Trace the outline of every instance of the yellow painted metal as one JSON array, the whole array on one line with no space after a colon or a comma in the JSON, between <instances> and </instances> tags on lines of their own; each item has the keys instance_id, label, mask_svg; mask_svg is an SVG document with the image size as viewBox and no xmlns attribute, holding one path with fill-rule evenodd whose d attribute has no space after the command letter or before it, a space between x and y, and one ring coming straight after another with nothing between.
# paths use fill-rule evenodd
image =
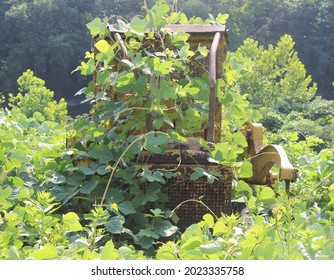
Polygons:
<instances>
[{"instance_id":1,"label":"yellow painted metal","mask_svg":"<svg viewBox=\"0 0 334 280\"><path fill-rule=\"evenodd\" d=\"M286 153L282 147L278 145L269 145L263 148L263 129L262 124L256 123L247 123L245 128L243 132L247 139L248 143L248 154L247 156L252 164L253 168L253 177L246 180L250 183L263 185L266 184L271 184L277 179L286 181L291 182L295 181L297 176L297 172L290 162ZM277 165L279 169L279 175L274 174L270 171L274 165Z\"/></svg>"}]
</instances>

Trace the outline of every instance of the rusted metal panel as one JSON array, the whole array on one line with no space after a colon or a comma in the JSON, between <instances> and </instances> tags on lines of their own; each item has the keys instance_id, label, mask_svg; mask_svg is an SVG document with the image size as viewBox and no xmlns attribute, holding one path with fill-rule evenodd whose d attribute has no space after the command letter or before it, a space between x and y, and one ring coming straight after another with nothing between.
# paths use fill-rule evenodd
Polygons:
<instances>
[{"instance_id":1,"label":"rusted metal panel","mask_svg":"<svg viewBox=\"0 0 334 280\"><path fill-rule=\"evenodd\" d=\"M188 33L202 33L207 34L219 32L223 32L227 31L225 25L218 25L190 24L186 25L178 24L170 24L166 26L166 29L172 32L180 31ZM114 28L111 24L108 27L109 32L113 33L117 32L118 33L125 33L128 31L125 29L122 30Z\"/></svg>"},{"instance_id":2,"label":"rusted metal panel","mask_svg":"<svg viewBox=\"0 0 334 280\"><path fill-rule=\"evenodd\" d=\"M168 200L165 204L166 208L174 211L179 218L178 226L183 230L188 226L201 220L204 214L212 212L218 217L222 213L231 214L232 210L231 194L232 190L233 173L232 168L213 163L208 161L209 155L208 151L202 148L196 140L188 138L186 143L179 143L175 141L170 141L166 148L166 153L160 155L156 154L142 153L140 160L142 166L152 170L172 171L178 174L166 180L166 184L162 186L162 192L167 195ZM192 181L190 177L194 172L196 168L202 168L207 172L214 171L220 174L213 183L208 183L207 178L204 176ZM141 186L144 189L148 187L148 183Z\"/></svg>"},{"instance_id":3,"label":"rusted metal panel","mask_svg":"<svg viewBox=\"0 0 334 280\"><path fill-rule=\"evenodd\" d=\"M165 27L173 32L175 32L178 30L188 33L199 33L210 34L212 37L212 34L214 34L218 32L225 32L226 30L225 25L201 25L197 24L189 25L175 24L171 24Z\"/></svg>"}]
</instances>

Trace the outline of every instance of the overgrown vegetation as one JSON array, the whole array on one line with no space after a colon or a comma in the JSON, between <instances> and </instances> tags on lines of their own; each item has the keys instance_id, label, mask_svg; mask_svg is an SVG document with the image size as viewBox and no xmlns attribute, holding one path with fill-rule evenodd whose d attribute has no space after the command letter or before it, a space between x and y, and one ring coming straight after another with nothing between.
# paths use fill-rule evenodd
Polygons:
<instances>
[{"instance_id":1,"label":"overgrown vegetation","mask_svg":"<svg viewBox=\"0 0 334 280\"><path fill-rule=\"evenodd\" d=\"M19 108L22 113L28 118L32 117L36 113L40 113L44 118L48 120L52 120L58 122L64 122L67 117L67 104L63 98L58 102L53 99L54 93L45 87L45 83L42 79L35 77L33 72L30 70L25 71L17 82L19 86L19 92L15 97L13 94L9 94L9 106L11 107L15 106Z\"/></svg>"},{"instance_id":2,"label":"overgrown vegetation","mask_svg":"<svg viewBox=\"0 0 334 280\"><path fill-rule=\"evenodd\" d=\"M245 219L237 214L216 217L208 213L196 224L181 232L170 217L172 209L163 208L166 197L161 190L166 179L179 175L173 170L150 170L135 161L140 152L163 154L169 138L180 142L197 134L208 110L208 76L189 77L189 63L207 55L208 50L201 46L195 51L190 51L187 34L180 32L171 34L163 29L167 23L194 22L223 24L228 16L221 14L206 21L196 18L188 19L185 14L174 12L168 4L161 3L148 10L145 18L135 17L128 23L118 19L116 27L126 29L128 57L124 58L120 46L111 40L106 32L107 20L94 19L87 26L92 34L100 39L94 43L100 54L86 52L86 60L77 68L83 75L91 75L95 70L95 58L102 65L97 76L99 91L94 93L91 82L85 90L86 100L95 104L91 114L72 121L66 118L64 103L54 104L51 92L44 87L44 82L28 71L19 79L19 102L0 112L0 259L316 259L334 259L333 229L334 203L334 164L333 135L324 129L319 129L320 135L311 129L307 132L288 127L287 119L298 121L309 120L315 129L317 123L326 126L333 125L333 114L325 100L315 99L309 105L303 101L314 96L313 88L308 87L311 81L305 74L303 66L294 52L292 38L284 37L280 42L288 44L289 48L271 47L267 50L259 48L254 41L247 40L244 45L257 50L259 60L254 61L240 50L230 54L225 66L226 80L219 80L218 98L223 108L222 139L210 153L212 160L233 167L235 178L232 199L246 201L251 213ZM252 176L251 165L243 157L246 141L240 130L248 120L259 120L261 116L256 107L271 101L271 92L281 105L276 108L277 102L270 108L276 115L262 113L264 120L274 116L274 125L268 126L267 141L281 143L299 172L297 181L291 185L290 197L286 196L284 183L277 182L271 187L251 185L240 179ZM197 169L192 176L193 181L205 176L210 183L220 175ZM292 66L277 62L275 55L279 50L287 52L281 56L282 61L294 64L298 70L291 77L285 74ZM288 98L279 90L288 78L296 83L294 87L287 86ZM274 73L263 69L265 59L270 59ZM284 102L294 106L293 112L284 111ZM152 45L143 47L144 32ZM151 129L147 130L145 120L151 116ZM161 30L159 39L152 33L153 28ZM132 96L116 99L115 95L121 96L130 91ZM33 102L36 97L45 105L41 106ZM202 138L201 144L204 148L209 145ZM298 97L294 93L305 94L304 98ZM247 83L252 91L246 92ZM147 189L140 188L145 182Z\"/></svg>"}]
</instances>

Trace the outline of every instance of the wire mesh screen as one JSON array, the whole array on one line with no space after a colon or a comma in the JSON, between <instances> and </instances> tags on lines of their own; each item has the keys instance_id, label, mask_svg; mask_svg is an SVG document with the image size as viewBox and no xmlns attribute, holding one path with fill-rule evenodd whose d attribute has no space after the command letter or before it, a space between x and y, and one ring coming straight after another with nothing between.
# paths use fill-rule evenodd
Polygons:
<instances>
[{"instance_id":1,"label":"wire mesh screen","mask_svg":"<svg viewBox=\"0 0 334 280\"><path fill-rule=\"evenodd\" d=\"M178 225L182 230L194 223L201 221L204 214L212 212L220 218L221 213L231 214L232 210L231 201L232 182L233 176L232 169L216 165L212 166L200 165L182 165L178 167L178 172L182 175L168 179L161 191L168 196L168 201L165 205L169 210L174 210L179 219L177 226ZM212 184L208 182L206 177L201 177L196 180L190 180L190 176L198 166L208 171L215 171L222 175L216 179ZM176 166L168 166L171 168Z\"/></svg>"}]
</instances>

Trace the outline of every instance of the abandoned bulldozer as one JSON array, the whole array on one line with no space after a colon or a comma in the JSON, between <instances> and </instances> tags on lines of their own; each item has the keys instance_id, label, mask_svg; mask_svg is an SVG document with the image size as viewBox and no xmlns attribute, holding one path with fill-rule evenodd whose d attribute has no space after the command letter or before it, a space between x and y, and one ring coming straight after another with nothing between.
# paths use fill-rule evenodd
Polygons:
<instances>
[{"instance_id":1,"label":"abandoned bulldozer","mask_svg":"<svg viewBox=\"0 0 334 280\"><path fill-rule=\"evenodd\" d=\"M194 60L188 65L190 70L184 75L190 79L208 74L207 103L206 110L199 113L203 116L199 131L190 135L184 134L181 142L171 138L166 145L164 153L154 153L143 150L136 160L144 167L151 170L172 170L178 172L178 176L167 178L162 190L167 196L166 208L173 209L180 219L178 225L182 228L199 221L208 209L218 216L222 213L232 214L232 204L231 197L234 174L232 167L222 165L209 159L210 155L210 149L222 141L222 106L217 96L218 79L224 79L223 63L225 59L228 42L227 32L224 25L188 25L174 24L165 26L163 34L159 31L137 35L136 40L127 36L127 29L108 26L108 36L102 39L116 44L121 54L121 60L114 60L109 66L97 61L94 77L94 91L96 95L100 92L99 83L101 79L100 70L108 68L116 73L119 68L118 63L127 64L131 72L131 62L127 59L131 54L128 49L129 44L135 45L137 40L142 43L143 51L149 56L165 56L162 51L172 47L169 38L175 38L173 34L183 34L179 39L187 40L189 51L195 50L199 46L208 50L208 54ZM245 179L250 183L263 185L271 184L276 180L283 180L287 182L287 192L289 183L296 179L296 172L282 147L275 145L269 145L263 148L263 129L261 124L248 122L242 132L247 141L248 145L245 157L251 162L253 169L253 177ZM181 108L181 113L172 115L168 120L169 126L165 124L157 126L155 122L157 115L151 112L145 115L145 123L139 127L134 124L129 133L135 135L143 135L149 132L163 133L168 134L171 126L175 132L183 121L188 108L196 108L196 103L188 97L174 105L167 99L159 99L159 103L164 103L165 111L175 111L175 107ZM149 98L153 105L157 100L157 94L165 90L164 85L159 79L159 74L152 78L152 74L148 71L146 80L149 88L158 88L153 95L154 90L149 91ZM111 85L108 95L112 99L122 101L129 101L134 93L132 90L127 91L126 87L116 92ZM208 182L207 178L199 176L196 180L190 180L191 175L197 168L220 175L212 182ZM131 115L142 115L143 111L137 103L132 103ZM100 47L94 49L96 58L100 52L112 51L103 49L102 42ZM277 176L270 171L274 165L278 166L280 172ZM112 129L115 125L114 120L108 120L105 125ZM171 80L181 78L170 72ZM205 148L200 143L203 138L209 147ZM94 42L96 47L101 39L97 37ZM147 184L143 184L141 188L147 188ZM137 77L128 74L128 77Z\"/></svg>"}]
</instances>

